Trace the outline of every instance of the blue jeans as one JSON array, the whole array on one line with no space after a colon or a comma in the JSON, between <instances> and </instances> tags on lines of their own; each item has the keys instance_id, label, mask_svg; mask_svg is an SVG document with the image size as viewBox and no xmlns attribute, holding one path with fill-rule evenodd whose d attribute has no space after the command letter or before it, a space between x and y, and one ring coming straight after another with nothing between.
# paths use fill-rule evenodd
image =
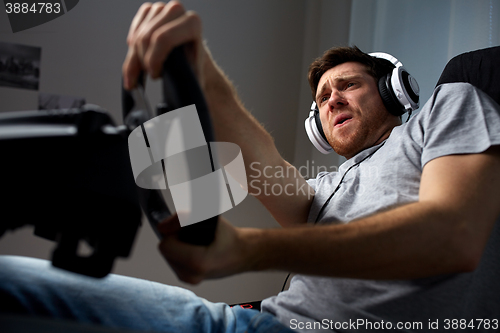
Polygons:
<instances>
[{"instance_id":1,"label":"blue jeans","mask_svg":"<svg viewBox=\"0 0 500 333\"><path fill-rule=\"evenodd\" d=\"M111 274L103 279L95 279L63 271L52 267L50 261L14 256L0 256L0 312L35 315L102 325L107 327L129 329L140 331L173 332L281 332L293 332L268 313L261 313L255 310L229 306L223 303L213 303L197 296L190 291L180 288L143 280Z\"/></svg>"}]
</instances>

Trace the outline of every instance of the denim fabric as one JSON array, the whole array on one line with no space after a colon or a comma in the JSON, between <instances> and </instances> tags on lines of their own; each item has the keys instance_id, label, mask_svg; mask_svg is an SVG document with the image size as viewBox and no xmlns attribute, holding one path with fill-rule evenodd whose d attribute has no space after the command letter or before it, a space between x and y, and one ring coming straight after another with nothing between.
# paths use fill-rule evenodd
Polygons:
<instances>
[{"instance_id":1,"label":"denim fabric","mask_svg":"<svg viewBox=\"0 0 500 333\"><path fill-rule=\"evenodd\" d=\"M149 281L111 274L103 279L90 278L53 268L49 261L15 256L0 256L0 313L10 313L34 315L101 325L106 327L144 331L169 332L229 332L233 333L254 332L293 332L279 322L275 317L269 314L239 307L231 307L223 303L213 303L197 296L190 291Z\"/></svg>"}]
</instances>

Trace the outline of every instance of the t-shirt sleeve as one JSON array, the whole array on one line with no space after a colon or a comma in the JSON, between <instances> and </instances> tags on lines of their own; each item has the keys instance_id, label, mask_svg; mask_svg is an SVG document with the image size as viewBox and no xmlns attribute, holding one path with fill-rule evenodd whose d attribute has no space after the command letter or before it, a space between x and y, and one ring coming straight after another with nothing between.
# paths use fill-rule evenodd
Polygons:
<instances>
[{"instance_id":1,"label":"t-shirt sleeve","mask_svg":"<svg viewBox=\"0 0 500 333\"><path fill-rule=\"evenodd\" d=\"M316 178L309 178L311 179L307 179L306 182L312 187L315 192L316 190L316 185L317 181Z\"/></svg>"},{"instance_id":2,"label":"t-shirt sleeve","mask_svg":"<svg viewBox=\"0 0 500 333\"><path fill-rule=\"evenodd\" d=\"M492 146L500 144L500 106L483 92L468 83L452 83L438 86L433 95L420 112L419 126L422 132L422 151L421 160L422 166L433 159L447 155L480 153Z\"/></svg>"},{"instance_id":3,"label":"t-shirt sleeve","mask_svg":"<svg viewBox=\"0 0 500 333\"><path fill-rule=\"evenodd\" d=\"M319 172L315 178L313 178L306 180L308 184L312 187L315 192L317 191L317 188L318 184L323 177L329 174L327 173L329 172L325 172L321 171L323 172Z\"/></svg>"}]
</instances>

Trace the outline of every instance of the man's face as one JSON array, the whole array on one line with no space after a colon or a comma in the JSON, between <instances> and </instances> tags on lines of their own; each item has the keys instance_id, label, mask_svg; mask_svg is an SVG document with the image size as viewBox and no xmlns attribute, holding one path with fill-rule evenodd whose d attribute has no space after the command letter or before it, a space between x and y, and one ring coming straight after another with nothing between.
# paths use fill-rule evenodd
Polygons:
<instances>
[{"instance_id":1,"label":"man's face","mask_svg":"<svg viewBox=\"0 0 500 333\"><path fill-rule=\"evenodd\" d=\"M348 62L336 66L325 72L319 81L316 96L316 102L318 106L323 130L332 148L340 155L348 159L365 149L380 143L388 137L393 127L400 124L399 118L390 114L386 109L379 94L377 83L375 78L368 74L365 66L356 62Z\"/></svg>"}]
</instances>

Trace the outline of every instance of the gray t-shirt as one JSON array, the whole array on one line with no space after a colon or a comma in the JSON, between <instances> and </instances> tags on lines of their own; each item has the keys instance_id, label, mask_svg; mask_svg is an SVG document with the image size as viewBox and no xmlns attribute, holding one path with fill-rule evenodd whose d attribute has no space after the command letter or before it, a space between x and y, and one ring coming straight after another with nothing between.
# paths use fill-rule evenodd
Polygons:
<instances>
[{"instance_id":1,"label":"gray t-shirt","mask_svg":"<svg viewBox=\"0 0 500 333\"><path fill-rule=\"evenodd\" d=\"M440 330L459 328L466 319L469 326L472 322L477 332L479 324L484 329L486 321L480 322L476 319L489 320L490 331L495 327L500 328L500 231L498 220L479 266L474 272L409 280L370 280L322 277L303 275L295 275L288 290L265 300L262 304L262 310L273 314L288 327L300 331L324 331L330 329L341 332L352 331L377 331L390 328L395 331L402 325L401 331L428 331L437 324ZM406 123L393 129L389 138L381 144L364 150L341 165L338 172L318 174L316 178L307 182L315 189L315 196L309 215L309 223L343 223L396 206L417 201L422 170L426 163L440 156L483 152L491 146L500 144L500 107L485 94L467 83L454 83L439 86L424 107ZM330 201L324 205L332 194Z\"/></svg>"}]
</instances>

